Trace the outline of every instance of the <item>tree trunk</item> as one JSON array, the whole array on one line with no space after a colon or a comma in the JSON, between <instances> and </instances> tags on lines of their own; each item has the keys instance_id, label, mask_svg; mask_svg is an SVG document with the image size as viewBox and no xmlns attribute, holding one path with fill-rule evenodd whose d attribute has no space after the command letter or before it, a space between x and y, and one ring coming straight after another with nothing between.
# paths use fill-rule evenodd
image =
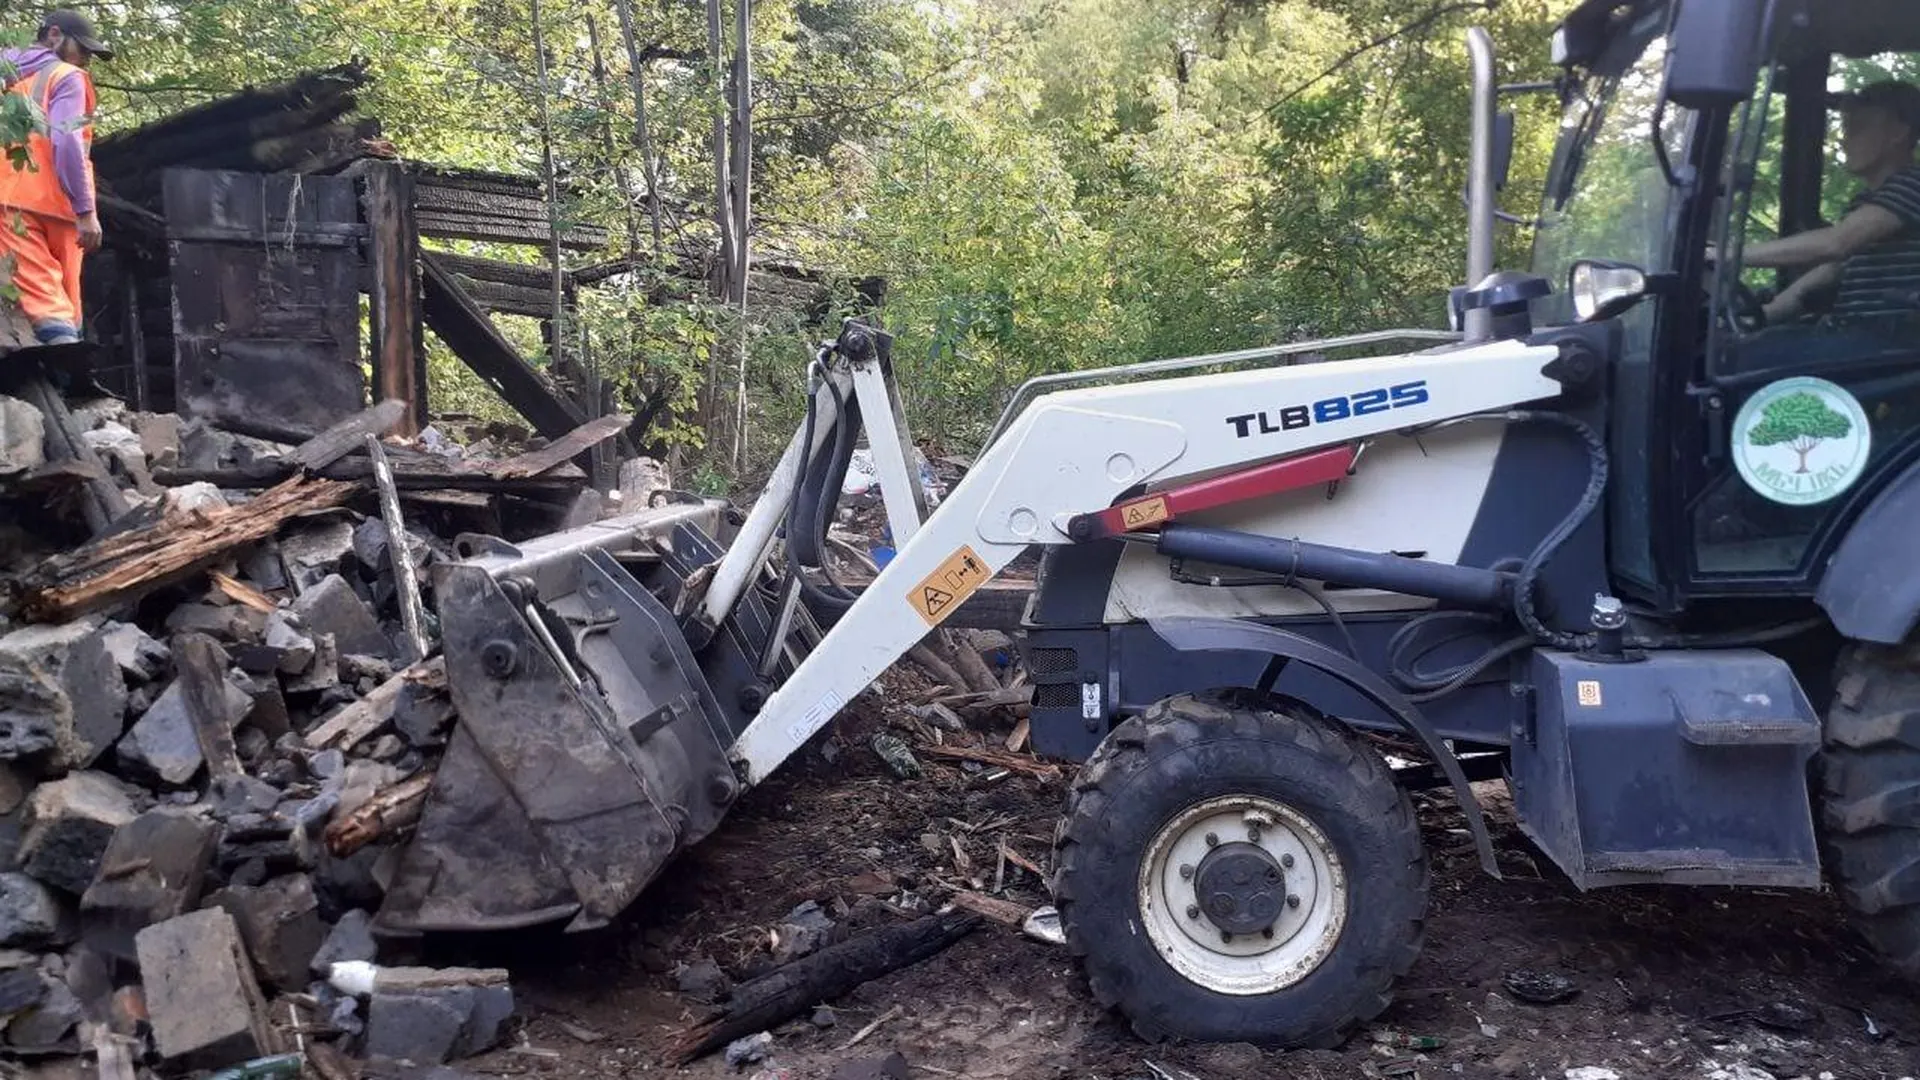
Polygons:
<instances>
[{"instance_id":1,"label":"tree trunk","mask_svg":"<svg viewBox=\"0 0 1920 1080\"><path fill-rule=\"evenodd\" d=\"M620 23L624 47L629 61L629 82L634 101L635 123L634 140L641 153L653 248L656 259L664 258L664 250L658 173L652 145L644 89L645 62L638 44L630 0L615 0L615 7Z\"/></svg>"},{"instance_id":2,"label":"tree trunk","mask_svg":"<svg viewBox=\"0 0 1920 1080\"><path fill-rule=\"evenodd\" d=\"M727 109L716 109L713 122L711 151L715 173L715 198L714 209L720 258L719 277L713 284L714 297L724 303L730 296L735 245L731 227ZM723 25L721 0L706 0L708 20L708 46L714 99L725 99L725 88L723 58ZM718 414L720 369L720 349L710 347L703 426L711 433Z\"/></svg>"},{"instance_id":3,"label":"tree trunk","mask_svg":"<svg viewBox=\"0 0 1920 1080\"><path fill-rule=\"evenodd\" d=\"M749 39L752 0L736 0L736 63L733 145L733 223L736 248L733 289L739 316L737 361L735 384L735 417L731 460L734 473L738 476L744 465L744 433L747 421L747 363L749 348L747 293L750 263L749 240L751 160L752 145L751 108L752 71Z\"/></svg>"},{"instance_id":4,"label":"tree trunk","mask_svg":"<svg viewBox=\"0 0 1920 1080\"><path fill-rule=\"evenodd\" d=\"M557 366L560 359L560 344L564 331L564 276L558 216L558 190L549 103L548 69L542 23L541 0L530 0L530 17L532 25L532 41L536 59L538 116L541 132L543 173L546 193L548 218L552 239L551 251L552 332L549 336L550 366Z\"/></svg>"}]
</instances>

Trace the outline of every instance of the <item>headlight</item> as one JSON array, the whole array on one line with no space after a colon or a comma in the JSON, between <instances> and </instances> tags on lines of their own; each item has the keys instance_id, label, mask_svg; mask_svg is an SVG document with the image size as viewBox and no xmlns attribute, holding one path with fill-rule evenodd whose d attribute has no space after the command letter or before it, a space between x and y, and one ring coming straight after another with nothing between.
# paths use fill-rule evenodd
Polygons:
<instances>
[{"instance_id":1,"label":"headlight","mask_svg":"<svg viewBox=\"0 0 1920 1080\"><path fill-rule=\"evenodd\" d=\"M1574 264L1570 272L1569 291L1576 314L1582 322L1611 317L1627 311L1648 293L1648 280L1644 271L1631 265L1598 261L1582 261Z\"/></svg>"}]
</instances>

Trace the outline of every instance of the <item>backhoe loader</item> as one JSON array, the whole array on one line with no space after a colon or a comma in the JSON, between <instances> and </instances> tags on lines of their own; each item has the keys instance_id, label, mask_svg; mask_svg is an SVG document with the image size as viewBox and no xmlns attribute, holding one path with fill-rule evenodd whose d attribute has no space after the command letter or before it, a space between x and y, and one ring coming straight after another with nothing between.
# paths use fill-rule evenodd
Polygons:
<instances>
[{"instance_id":1,"label":"backhoe loader","mask_svg":"<svg viewBox=\"0 0 1920 1080\"><path fill-rule=\"evenodd\" d=\"M1821 314L1771 327L1758 315L1770 284L1741 269L1740 252L1764 227L1804 233L1821 222L1836 88L1864 60L1895 67L1920 49L1920 20L1907 0L1586 0L1554 33L1551 85L1499 88L1490 37L1469 31L1475 85L1465 284L1447 296L1448 325L1047 376L1021 390L968 474L930 515L922 497L884 331L853 320L807 366L807 416L752 510L671 494L635 514L517 545L472 535L432 582L459 726L378 919L387 932L604 926L885 670L1018 556L1038 549L1042 568L1022 626L1036 749L1081 763L1057 833L1051 889L1092 992L1146 1037L1331 1044L1383 1009L1421 947L1430 873L1407 791L1432 786L1459 802L1485 873L1500 873L1472 782L1503 779L1524 833L1576 889L1649 883L1837 890L1891 967L1920 977L1920 570L1920 289L1876 319ZM1527 269L1496 270L1494 237L1513 119L1499 110L1503 93L1554 92L1565 114ZM873 453L898 554L857 597L824 572L826 523L861 435ZM1293 364L1304 355L1364 349L1372 356Z\"/></svg>"}]
</instances>

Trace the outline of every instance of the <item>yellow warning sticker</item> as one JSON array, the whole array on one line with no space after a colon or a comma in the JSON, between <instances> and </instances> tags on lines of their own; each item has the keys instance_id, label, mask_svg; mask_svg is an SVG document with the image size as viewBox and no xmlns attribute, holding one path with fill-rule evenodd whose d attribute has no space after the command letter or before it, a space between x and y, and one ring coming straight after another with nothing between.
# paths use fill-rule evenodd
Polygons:
<instances>
[{"instance_id":1,"label":"yellow warning sticker","mask_svg":"<svg viewBox=\"0 0 1920 1080\"><path fill-rule=\"evenodd\" d=\"M1151 498L1124 505L1121 514L1125 528L1130 531L1145 528L1168 520L1171 516L1166 498L1161 495Z\"/></svg>"},{"instance_id":2,"label":"yellow warning sticker","mask_svg":"<svg viewBox=\"0 0 1920 1080\"><path fill-rule=\"evenodd\" d=\"M963 545L909 592L908 601L930 626L936 626L989 579L991 571L970 546Z\"/></svg>"},{"instance_id":3,"label":"yellow warning sticker","mask_svg":"<svg viewBox=\"0 0 1920 1080\"><path fill-rule=\"evenodd\" d=\"M1602 706L1603 702L1601 683L1596 680L1579 680L1577 684L1577 701L1580 706L1589 708Z\"/></svg>"}]
</instances>

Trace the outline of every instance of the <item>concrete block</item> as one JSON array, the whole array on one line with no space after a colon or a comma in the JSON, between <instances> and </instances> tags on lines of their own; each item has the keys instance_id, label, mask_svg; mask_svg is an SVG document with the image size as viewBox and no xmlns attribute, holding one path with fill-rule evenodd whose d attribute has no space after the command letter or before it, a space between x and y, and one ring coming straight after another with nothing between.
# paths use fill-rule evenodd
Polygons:
<instances>
[{"instance_id":1,"label":"concrete block","mask_svg":"<svg viewBox=\"0 0 1920 1080\"><path fill-rule=\"evenodd\" d=\"M298 675L309 670L315 658L315 643L305 631L304 624L294 615L282 608L266 614L265 646L277 653L277 667L280 672L291 675Z\"/></svg>"},{"instance_id":2,"label":"concrete block","mask_svg":"<svg viewBox=\"0 0 1920 1080\"><path fill-rule=\"evenodd\" d=\"M206 875L215 855L219 834L215 824L185 809L160 808L147 812L118 829L102 858L100 872L81 898L83 933L88 943L100 953L129 961L136 958L135 937L143 927L181 915L198 904Z\"/></svg>"},{"instance_id":3,"label":"concrete block","mask_svg":"<svg viewBox=\"0 0 1920 1080\"><path fill-rule=\"evenodd\" d=\"M328 576L340 571L353 547L354 526L340 516L304 523L282 533L278 542L285 575L297 593L302 593L316 586Z\"/></svg>"},{"instance_id":4,"label":"concrete block","mask_svg":"<svg viewBox=\"0 0 1920 1080\"><path fill-rule=\"evenodd\" d=\"M112 777L100 772L79 772L35 788L28 801L27 821L20 848L20 863L26 874L75 896L82 894L93 880L117 829L136 818L126 791Z\"/></svg>"},{"instance_id":5,"label":"concrete block","mask_svg":"<svg viewBox=\"0 0 1920 1080\"><path fill-rule=\"evenodd\" d=\"M234 604L221 606L199 603L177 605L168 615L164 625L170 634L195 632L207 634L223 644L252 645L262 642L267 617L254 609Z\"/></svg>"},{"instance_id":6,"label":"concrete block","mask_svg":"<svg viewBox=\"0 0 1920 1080\"><path fill-rule=\"evenodd\" d=\"M308 985L310 966L326 934L310 879L305 874L288 874L254 887L239 886L220 890L208 898L209 904L227 911L235 919L247 949L264 984L282 991L296 991Z\"/></svg>"},{"instance_id":7,"label":"concrete block","mask_svg":"<svg viewBox=\"0 0 1920 1080\"><path fill-rule=\"evenodd\" d=\"M28 707L0 733L0 757L13 759L52 750L51 772L88 767L124 730L128 695L124 677L105 643L105 631L101 621L88 619L60 625L31 626L0 637L0 672L9 673L8 683L22 679L35 685L31 690L22 686L20 702ZM0 688L0 714L8 711L11 687ZM49 683L59 692L47 694Z\"/></svg>"},{"instance_id":8,"label":"concrete block","mask_svg":"<svg viewBox=\"0 0 1920 1080\"><path fill-rule=\"evenodd\" d=\"M9 396L0 396L0 476L11 476L31 470L45 463L44 443L45 435L45 421L38 409L29 403Z\"/></svg>"},{"instance_id":9,"label":"concrete block","mask_svg":"<svg viewBox=\"0 0 1920 1080\"><path fill-rule=\"evenodd\" d=\"M214 908L190 913L145 928L137 934L136 945L154 1038L161 1055L171 1063L184 1068L215 1068L278 1052L277 1042L267 1021L265 1005L234 919L225 911Z\"/></svg>"},{"instance_id":10,"label":"concrete block","mask_svg":"<svg viewBox=\"0 0 1920 1080\"><path fill-rule=\"evenodd\" d=\"M149 784L177 787L190 783L205 762L180 682L171 684L121 739L116 749L116 758L125 775ZM229 682L222 688L229 724L236 724L246 715L253 703L245 691Z\"/></svg>"},{"instance_id":11,"label":"concrete block","mask_svg":"<svg viewBox=\"0 0 1920 1080\"><path fill-rule=\"evenodd\" d=\"M312 636L315 647L314 659L308 670L297 676L281 676L282 684L287 692L301 693L326 691L340 686L340 659L335 637L329 633L319 633Z\"/></svg>"},{"instance_id":12,"label":"concrete block","mask_svg":"<svg viewBox=\"0 0 1920 1080\"><path fill-rule=\"evenodd\" d=\"M137 413L132 418L132 426L151 465L155 467L173 467L179 465L181 445L181 418L176 414Z\"/></svg>"},{"instance_id":13,"label":"concrete block","mask_svg":"<svg viewBox=\"0 0 1920 1080\"><path fill-rule=\"evenodd\" d=\"M429 991L375 992L370 1000L365 1045L366 1056L427 1066L442 1064L452 1059L463 1040L467 1022L474 1009L474 990L469 987L454 987Z\"/></svg>"},{"instance_id":14,"label":"concrete block","mask_svg":"<svg viewBox=\"0 0 1920 1080\"><path fill-rule=\"evenodd\" d=\"M39 881L18 872L0 873L0 946L11 948L44 948L62 944L72 939L74 928L72 914L65 900Z\"/></svg>"},{"instance_id":15,"label":"concrete block","mask_svg":"<svg viewBox=\"0 0 1920 1080\"><path fill-rule=\"evenodd\" d=\"M372 920L367 911L355 908L344 913L311 958L310 971L313 977L325 979L333 963L351 961L375 962L378 955L378 946L372 932Z\"/></svg>"},{"instance_id":16,"label":"concrete block","mask_svg":"<svg viewBox=\"0 0 1920 1080\"><path fill-rule=\"evenodd\" d=\"M342 653L390 656L394 651L393 644L382 630L372 611L341 575L332 574L302 593L293 605L294 613L299 616L311 634L332 634L337 649Z\"/></svg>"},{"instance_id":17,"label":"concrete block","mask_svg":"<svg viewBox=\"0 0 1920 1080\"><path fill-rule=\"evenodd\" d=\"M38 1002L13 1016L6 1026L6 1043L15 1051L39 1054L62 1051L77 1052L80 1048L77 1041L69 1038L75 1027L84 1017L81 1004L64 981L42 971L44 990Z\"/></svg>"},{"instance_id":18,"label":"concrete block","mask_svg":"<svg viewBox=\"0 0 1920 1080\"><path fill-rule=\"evenodd\" d=\"M110 621L102 625L102 644L118 666L126 679L135 682L148 682L158 678L171 662L171 654L167 646L148 635L136 625Z\"/></svg>"}]
</instances>

